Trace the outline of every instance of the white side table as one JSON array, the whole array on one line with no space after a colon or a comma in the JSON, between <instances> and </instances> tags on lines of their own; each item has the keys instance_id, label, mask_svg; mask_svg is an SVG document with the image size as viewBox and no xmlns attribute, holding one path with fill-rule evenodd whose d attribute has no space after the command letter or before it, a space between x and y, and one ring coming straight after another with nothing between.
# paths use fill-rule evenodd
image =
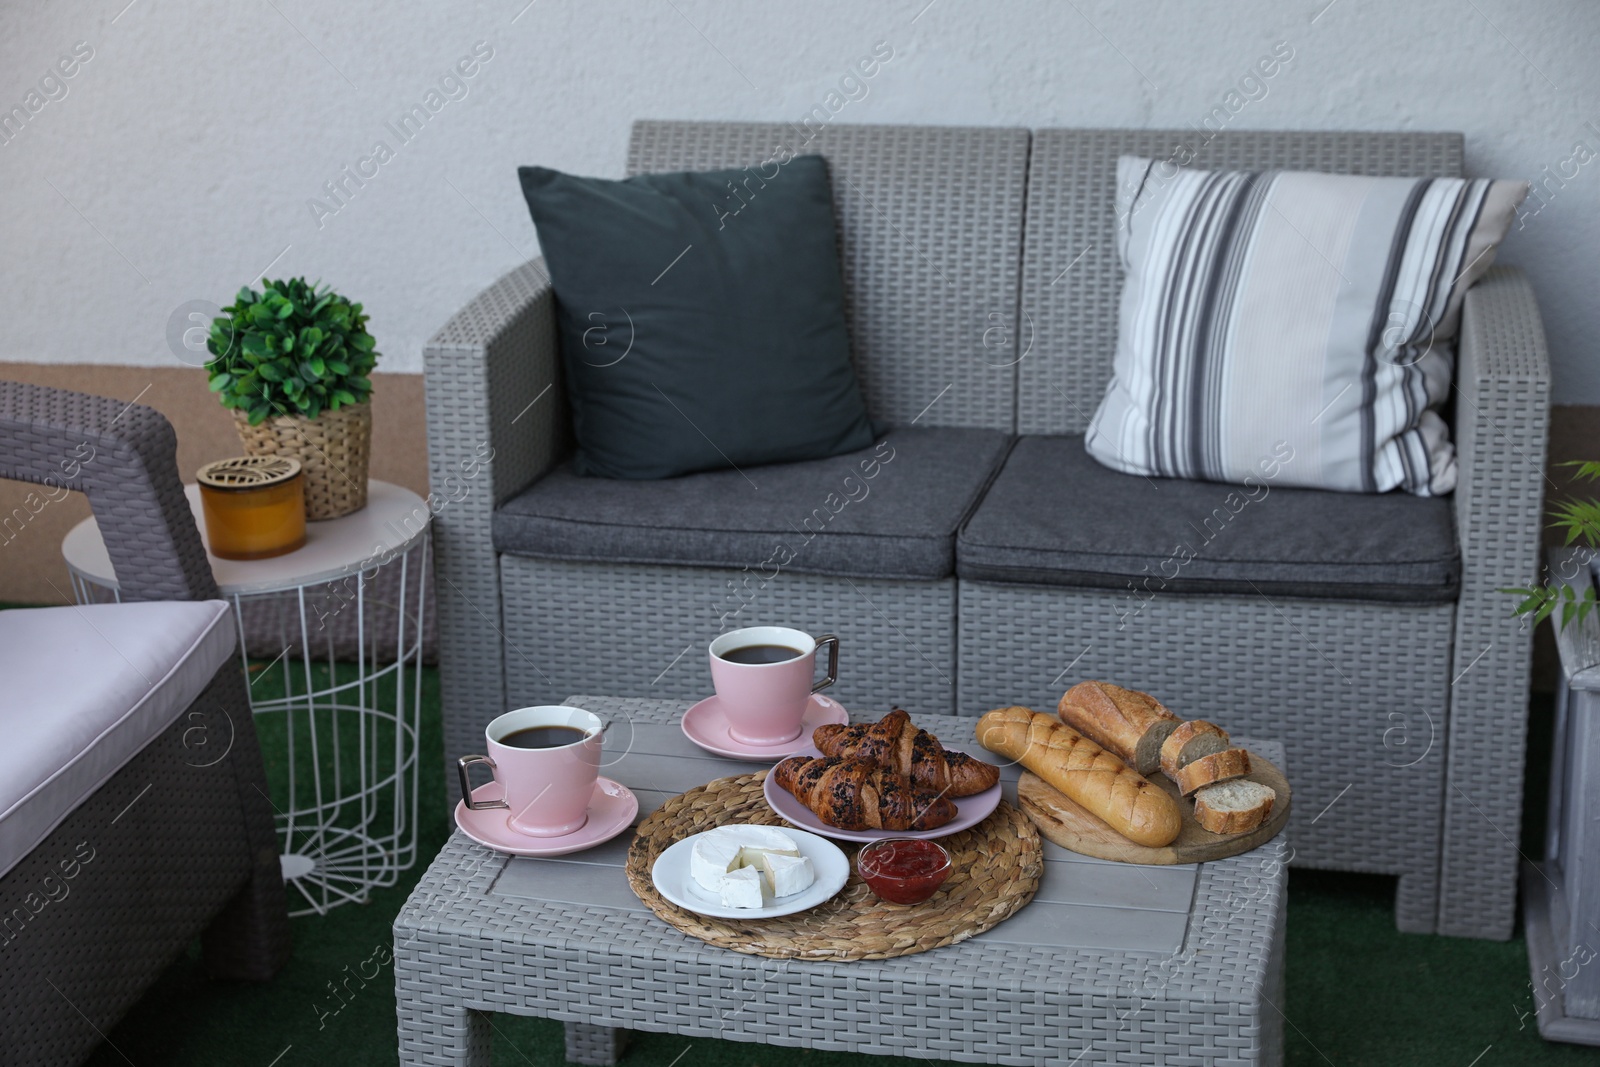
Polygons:
<instances>
[{"instance_id":1,"label":"white side table","mask_svg":"<svg viewBox=\"0 0 1600 1067\"><path fill-rule=\"evenodd\" d=\"M366 509L338 519L307 523L307 544L292 553L264 560L237 561L208 557L221 593L234 603L241 655L249 672L245 619L251 618L251 632L277 633L276 647L257 658L277 657L251 676L251 705L264 741L281 738L287 756L284 769L269 766L285 881L302 895L306 905L290 914L322 913L339 904L365 901L370 889L390 886L416 861L418 746L424 606L430 512L425 500L405 488L372 480ZM79 603L118 600L118 583L94 518L74 526L61 545ZM197 485L185 489L203 538L206 534ZM374 582L380 568L399 575L377 594ZM273 672L279 676L276 692L265 682Z\"/></svg>"}]
</instances>

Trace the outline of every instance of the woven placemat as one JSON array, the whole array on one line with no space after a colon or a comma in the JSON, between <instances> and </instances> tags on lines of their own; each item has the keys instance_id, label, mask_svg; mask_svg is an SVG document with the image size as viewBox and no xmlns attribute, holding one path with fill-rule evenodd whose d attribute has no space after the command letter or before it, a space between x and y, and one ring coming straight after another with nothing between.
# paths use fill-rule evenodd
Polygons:
<instances>
[{"instance_id":1,"label":"woven placemat","mask_svg":"<svg viewBox=\"0 0 1600 1067\"><path fill-rule=\"evenodd\" d=\"M952 874L931 901L912 907L884 904L874 896L854 868L857 844L837 842L851 860L851 873L844 890L825 903L794 915L758 920L724 920L698 915L670 903L654 888L650 871L657 857L671 844L714 826L737 823L791 826L772 811L761 794L766 771L715 780L672 798L639 824L625 866L631 889L658 917L682 932L726 949L768 957L841 961L890 958L918 953L958 942L989 929L1011 916L1034 896L1042 871L1041 836L1028 818L1004 801L980 825L938 840L952 855Z\"/></svg>"}]
</instances>

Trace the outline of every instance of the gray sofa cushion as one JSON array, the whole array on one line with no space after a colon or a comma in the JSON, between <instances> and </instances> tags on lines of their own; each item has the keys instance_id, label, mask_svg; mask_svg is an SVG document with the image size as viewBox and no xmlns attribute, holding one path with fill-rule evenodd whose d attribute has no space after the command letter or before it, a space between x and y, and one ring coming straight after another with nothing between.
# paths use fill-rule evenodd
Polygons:
<instances>
[{"instance_id":1,"label":"gray sofa cushion","mask_svg":"<svg viewBox=\"0 0 1600 1067\"><path fill-rule=\"evenodd\" d=\"M892 431L871 448L821 460L698 473L659 481L624 481L582 477L560 468L496 509L492 528L495 547L502 552L547 559L743 568L768 576L781 571L861 577L936 579L953 574L955 534L998 467L1011 438L998 430L906 427Z\"/></svg>"},{"instance_id":2,"label":"gray sofa cushion","mask_svg":"<svg viewBox=\"0 0 1600 1067\"><path fill-rule=\"evenodd\" d=\"M735 192L752 174L740 169L643 174L619 181L572 176L538 166L518 169L556 296L557 325L576 450L573 465L581 473L615 478L652 479L706 470L823 458L870 446L874 432L853 367L830 178L824 158L811 155L787 158L753 183L761 189L747 201Z\"/></svg>"},{"instance_id":3,"label":"gray sofa cushion","mask_svg":"<svg viewBox=\"0 0 1600 1067\"><path fill-rule=\"evenodd\" d=\"M1142 599L1163 592L1207 592L1434 603L1455 600L1459 588L1460 562L1450 500L1397 493L1370 495L1273 486L1269 478L1242 485L1141 477L1107 470L1086 453L1082 436L1024 436L958 538L957 573L965 579L1097 587L1132 593Z\"/></svg>"}]
</instances>

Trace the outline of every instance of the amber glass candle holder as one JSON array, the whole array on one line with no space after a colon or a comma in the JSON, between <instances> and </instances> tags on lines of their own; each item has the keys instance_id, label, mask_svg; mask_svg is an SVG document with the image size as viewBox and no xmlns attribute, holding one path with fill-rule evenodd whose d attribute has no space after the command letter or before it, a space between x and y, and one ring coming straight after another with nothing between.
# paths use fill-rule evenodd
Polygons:
<instances>
[{"instance_id":1,"label":"amber glass candle holder","mask_svg":"<svg viewBox=\"0 0 1600 1067\"><path fill-rule=\"evenodd\" d=\"M300 462L294 458L268 455L230 458L207 464L197 472L209 551L217 557L233 560L258 560L282 555L302 547L307 539L303 480Z\"/></svg>"}]
</instances>

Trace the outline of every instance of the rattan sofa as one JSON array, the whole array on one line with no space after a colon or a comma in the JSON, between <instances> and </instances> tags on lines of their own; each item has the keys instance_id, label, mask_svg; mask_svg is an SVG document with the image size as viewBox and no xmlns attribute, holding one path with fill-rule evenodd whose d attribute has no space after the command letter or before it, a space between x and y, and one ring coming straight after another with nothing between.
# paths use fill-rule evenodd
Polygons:
<instances>
[{"instance_id":1,"label":"rattan sofa","mask_svg":"<svg viewBox=\"0 0 1600 1067\"><path fill-rule=\"evenodd\" d=\"M6 631L15 637L29 628L78 635L80 656L45 639L7 641L0 654L8 687L0 702L11 746L26 732L24 753L83 743L64 766L26 767L42 780L4 810L0 828L0 1037L0 1065L69 1065L81 1062L160 973L200 935L207 969L217 977L263 981L277 972L289 954L289 930L273 820L231 613L219 597L175 467L175 436L167 420L151 408L65 391L0 381L0 476L45 485L50 499L64 488L87 494L119 578L122 604L8 610ZM98 737L71 719L76 708L119 717ZM97 706L109 698L106 678L132 673L128 705ZM186 622L200 638L174 655L172 636ZM46 731L24 719L58 715ZM7 799L32 784L4 783ZM6 657L37 651L26 663ZM172 668L157 676L150 663ZM58 728L68 737L40 736Z\"/></svg>"},{"instance_id":2,"label":"rattan sofa","mask_svg":"<svg viewBox=\"0 0 1600 1067\"><path fill-rule=\"evenodd\" d=\"M720 629L774 621L842 635L841 701L860 715L890 707L974 716L999 703L1049 708L1070 681L1096 676L1151 690L1180 712L1287 744L1297 863L1399 876L1395 916L1401 929L1504 939L1511 929L1530 639L1497 590L1535 577L1548 401L1545 343L1531 290L1515 271L1497 268L1467 295L1453 420L1462 476L1452 502L1396 500L1350 508L1284 492L1277 515L1305 506L1336 535L1377 506L1391 529L1427 544L1420 563L1399 552L1342 574L1289 556L1213 578L1171 583L1128 607L1142 561L1105 544L1095 565L1052 563L1048 545L994 543L991 500L1031 462L1047 484L1074 453L1110 375L1120 282L1114 247L1113 181L1117 155L1177 156L1199 167L1295 168L1412 176L1460 175L1464 141L1450 133L1226 132L833 126L641 121L633 127L627 172L747 166L749 193L778 147L827 156L833 177L854 358L872 417L888 427L893 457L872 494L836 509L828 498L854 459L755 472L770 492L752 494L727 471L646 485L577 479L562 468L569 444L550 291L541 261L519 266L469 303L425 347L436 540L447 756L476 750L484 723L503 709L587 691L687 699L709 692L703 647ZM760 547L805 528L819 548L780 566ZM1163 506L1113 485L1114 501L1084 501L1137 525L1139 510Z\"/></svg>"}]
</instances>

